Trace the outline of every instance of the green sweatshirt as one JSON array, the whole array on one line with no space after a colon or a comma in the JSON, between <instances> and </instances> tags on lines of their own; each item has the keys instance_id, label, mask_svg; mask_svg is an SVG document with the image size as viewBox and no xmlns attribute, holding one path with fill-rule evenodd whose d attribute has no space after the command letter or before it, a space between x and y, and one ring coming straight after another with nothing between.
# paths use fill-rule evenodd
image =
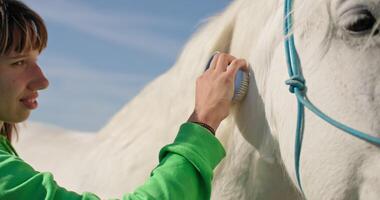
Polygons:
<instances>
[{"instance_id":1,"label":"green sweatshirt","mask_svg":"<svg viewBox=\"0 0 380 200\"><path fill-rule=\"evenodd\" d=\"M131 194L126 194L121 198L124 200L149 200L153 199L164 200L168 199L173 200L199 200L210 199L213 170L225 155L225 151L217 139L205 128L199 125L192 123L184 123L181 127L178 134L173 143L166 146L161 149L159 155L159 165L151 172L151 176L143 185L139 187ZM61 187L55 182L52 174L48 172L40 172L36 171L28 164L19 158L17 154L9 142L4 136L0 136L0 200L29 200L34 199L43 200L50 200L54 199L59 200L96 200L101 199L93 193L87 192L80 194L67 190Z\"/></svg>"}]
</instances>

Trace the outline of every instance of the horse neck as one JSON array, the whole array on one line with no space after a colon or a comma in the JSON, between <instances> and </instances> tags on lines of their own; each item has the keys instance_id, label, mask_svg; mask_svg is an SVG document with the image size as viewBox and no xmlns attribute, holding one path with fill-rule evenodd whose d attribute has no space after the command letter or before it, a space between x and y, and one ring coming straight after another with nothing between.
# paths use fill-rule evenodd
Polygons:
<instances>
[{"instance_id":1,"label":"horse neck","mask_svg":"<svg viewBox=\"0 0 380 200\"><path fill-rule=\"evenodd\" d=\"M220 131L222 140L229 140L226 143L228 153L225 160L216 171L213 194L213 198L217 199L228 196L231 199L297 199L297 193L283 169L278 148L278 143L271 131L272 121L266 117L268 112L271 112L266 104L265 99L267 95L267 83L266 79L270 70L273 55L275 50L282 45L282 10L283 3L280 1L256 1L248 0L243 2L235 19L233 34L230 45L230 51L233 55L247 59L251 65L251 75L249 90L245 99L233 109L234 121L230 126L238 125L236 130L228 137L231 133L230 128L226 128ZM277 192L273 192L272 188L278 188Z\"/></svg>"}]
</instances>

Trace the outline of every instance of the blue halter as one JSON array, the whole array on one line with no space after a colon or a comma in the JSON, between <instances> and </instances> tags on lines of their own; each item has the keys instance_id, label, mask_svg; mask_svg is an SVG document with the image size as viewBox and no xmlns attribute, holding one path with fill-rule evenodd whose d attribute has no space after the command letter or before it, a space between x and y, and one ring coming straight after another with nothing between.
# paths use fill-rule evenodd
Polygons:
<instances>
[{"instance_id":1,"label":"blue halter","mask_svg":"<svg viewBox=\"0 0 380 200\"><path fill-rule=\"evenodd\" d=\"M288 71L290 78L285 83L290 86L289 90L296 95L297 101L298 112L297 117L297 122L295 142L295 168L297 181L301 191L303 191L301 185L299 168L304 126L304 107L308 108L311 111L325 121L339 129L343 130L349 134L358 138L366 141L375 145L380 145L380 138L376 137L370 135L354 129L347 126L331 118L325 114L312 104L308 99L306 95L306 91L305 80L302 74L301 70L301 66L298 54L295 46L293 33L291 32L292 28L292 0L285 0L285 4L284 17L285 21L284 24L285 48L285 52L287 60L288 66Z\"/></svg>"}]
</instances>

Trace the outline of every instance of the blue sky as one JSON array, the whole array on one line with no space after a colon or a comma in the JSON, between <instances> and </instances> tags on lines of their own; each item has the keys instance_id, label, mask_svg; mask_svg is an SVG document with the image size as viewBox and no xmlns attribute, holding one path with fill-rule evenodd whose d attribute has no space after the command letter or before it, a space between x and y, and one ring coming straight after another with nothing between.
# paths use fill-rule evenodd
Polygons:
<instances>
[{"instance_id":1,"label":"blue sky","mask_svg":"<svg viewBox=\"0 0 380 200\"><path fill-rule=\"evenodd\" d=\"M130 100L149 82L170 68L174 63L183 46L204 20L220 12L229 4L231 0L97 0L23 0L31 7L39 13L47 23L49 34L48 48L43 52L39 59L39 63L50 81L50 85L48 90L40 92L39 103L39 108L32 113L30 120L52 124L69 129L84 131L96 131L106 124L108 120Z\"/></svg>"}]
</instances>

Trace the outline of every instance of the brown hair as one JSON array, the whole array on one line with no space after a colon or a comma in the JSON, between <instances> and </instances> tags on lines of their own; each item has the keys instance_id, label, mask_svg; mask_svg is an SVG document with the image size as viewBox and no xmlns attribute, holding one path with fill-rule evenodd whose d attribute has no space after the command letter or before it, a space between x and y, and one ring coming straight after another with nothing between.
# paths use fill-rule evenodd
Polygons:
<instances>
[{"instance_id":1,"label":"brown hair","mask_svg":"<svg viewBox=\"0 0 380 200\"><path fill-rule=\"evenodd\" d=\"M22 53L26 51L33 50L37 50L40 52L47 46L47 42L48 38L47 29L43 20L38 14L22 2L18 0L0 0L0 55L2 56L7 55L13 52ZM16 131L16 126L12 123L4 122L3 126L0 130L0 134L6 136L10 141L13 133Z\"/></svg>"}]
</instances>

